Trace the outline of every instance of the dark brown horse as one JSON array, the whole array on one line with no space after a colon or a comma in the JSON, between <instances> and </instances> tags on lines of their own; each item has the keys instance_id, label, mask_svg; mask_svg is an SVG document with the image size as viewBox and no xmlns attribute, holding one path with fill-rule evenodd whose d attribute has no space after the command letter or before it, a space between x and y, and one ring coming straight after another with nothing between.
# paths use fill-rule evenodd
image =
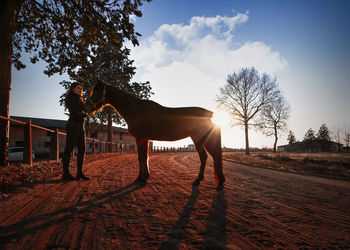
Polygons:
<instances>
[{"instance_id":1,"label":"dark brown horse","mask_svg":"<svg viewBox=\"0 0 350 250\"><path fill-rule=\"evenodd\" d=\"M218 184L217 189L223 189L223 184L225 180L222 167L221 132L219 127L211 122L212 112L202 108L196 107L170 108L162 106L155 102L148 100L142 100L127 93L102 81L98 81L91 92L90 96L86 102L85 107L86 112L93 114L98 110L102 109L106 104L112 106L128 124L128 130L131 135L135 137L138 149L138 156L140 169L138 178L138 182L145 183L149 176L148 149L149 140L169 141L173 141L189 137L193 140L201 162L200 170L197 178L194 182L197 186L204 177L204 173L207 157L207 150L213 158L214 162L214 170L216 183Z\"/></svg>"}]
</instances>

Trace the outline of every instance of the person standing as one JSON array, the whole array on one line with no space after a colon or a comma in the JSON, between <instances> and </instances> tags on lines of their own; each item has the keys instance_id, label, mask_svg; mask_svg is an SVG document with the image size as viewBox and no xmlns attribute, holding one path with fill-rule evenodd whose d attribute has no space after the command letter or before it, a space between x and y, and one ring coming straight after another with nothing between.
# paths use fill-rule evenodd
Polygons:
<instances>
[{"instance_id":1,"label":"person standing","mask_svg":"<svg viewBox=\"0 0 350 250\"><path fill-rule=\"evenodd\" d=\"M84 100L82 96L83 90L83 85L77 82L72 83L65 99L65 104L69 111L69 117L68 121L66 125L66 145L65 150L63 154L62 160L63 168L63 173L62 180L75 180L75 178L70 174L69 169L70 158L72 153L75 146L77 146L78 151L77 160L77 172L76 179L82 179L87 180L91 179L84 175L82 170L85 153L85 131L84 124L86 115L84 111Z\"/></svg>"}]
</instances>

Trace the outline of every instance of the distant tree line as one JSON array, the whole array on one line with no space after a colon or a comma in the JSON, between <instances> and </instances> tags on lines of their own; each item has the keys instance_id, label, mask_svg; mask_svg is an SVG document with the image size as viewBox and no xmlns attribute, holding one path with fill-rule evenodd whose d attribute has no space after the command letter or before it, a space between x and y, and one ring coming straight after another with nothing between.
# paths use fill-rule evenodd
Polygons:
<instances>
[{"instance_id":1,"label":"distant tree line","mask_svg":"<svg viewBox=\"0 0 350 250\"><path fill-rule=\"evenodd\" d=\"M328 128L326 124L322 124L317 133L311 128L308 129L304 136L302 141L304 142L321 141L329 141L333 140L341 145L343 141L346 146L349 146L350 131L350 127L348 130L344 129L343 133L343 139L341 136L340 132L342 132L343 131L337 129L333 136L331 136L331 132ZM297 142L294 132L290 130L288 134L287 140L289 144L293 144L293 143Z\"/></svg>"},{"instance_id":2,"label":"distant tree line","mask_svg":"<svg viewBox=\"0 0 350 250\"><path fill-rule=\"evenodd\" d=\"M318 147L322 149L323 150L327 150L324 148L328 147L329 143L333 141L339 144L343 144L343 141L347 148L348 146L349 148L350 140L350 127L349 129L339 130L339 128L338 127L334 133L334 136L331 136L331 132L327 126L326 124L322 124L317 133L311 128L308 129L305 134L302 140L302 141L308 148L313 149L314 147ZM288 134L287 140L290 146L291 145L295 143L299 141L296 140L295 134L290 130ZM343 138L341 135L343 131Z\"/></svg>"},{"instance_id":3,"label":"distant tree line","mask_svg":"<svg viewBox=\"0 0 350 250\"><path fill-rule=\"evenodd\" d=\"M330 132L326 124L322 124L317 133L316 135L315 131L311 128L309 128L305 134L303 138L302 142L311 143L315 141L330 141L331 139ZM288 135L287 140L289 144L292 144L297 142L296 138L293 132L290 130Z\"/></svg>"}]
</instances>

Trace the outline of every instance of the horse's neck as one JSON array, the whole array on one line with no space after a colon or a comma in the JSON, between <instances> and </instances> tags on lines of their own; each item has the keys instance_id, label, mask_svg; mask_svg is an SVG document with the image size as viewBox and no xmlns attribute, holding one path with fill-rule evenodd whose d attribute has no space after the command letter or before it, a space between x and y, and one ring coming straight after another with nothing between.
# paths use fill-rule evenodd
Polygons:
<instances>
[{"instance_id":1,"label":"horse's neck","mask_svg":"<svg viewBox=\"0 0 350 250\"><path fill-rule=\"evenodd\" d=\"M107 93L106 100L106 102L113 106L120 115L126 120L133 114L134 108L136 104L137 106L138 100L139 99L127 93L122 91L117 88L112 86L108 86L106 93Z\"/></svg>"}]
</instances>

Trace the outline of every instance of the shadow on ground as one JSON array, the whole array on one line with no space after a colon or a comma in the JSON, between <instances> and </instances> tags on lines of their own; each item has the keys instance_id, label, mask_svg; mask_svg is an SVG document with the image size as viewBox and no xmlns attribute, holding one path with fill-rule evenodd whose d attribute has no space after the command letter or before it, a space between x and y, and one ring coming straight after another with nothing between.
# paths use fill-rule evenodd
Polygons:
<instances>
[{"instance_id":1,"label":"shadow on ground","mask_svg":"<svg viewBox=\"0 0 350 250\"><path fill-rule=\"evenodd\" d=\"M205 232L202 232L204 240L200 248L201 249L226 249L225 229L226 219L227 202L224 196L224 191L218 191L212 202L210 210L207 224ZM200 192L197 185L192 185L192 192L186 205L181 213L179 218L167 239L165 242L163 242L160 248L161 250L174 249L179 249L182 240L186 239L186 227L188 224L192 213Z\"/></svg>"},{"instance_id":2,"label":"shadow on ground","mask_svg":"<svg viewBox=\"0 0 350 250\"><path fill-rule=\"evenodd\" d=\"M44 214L27 219L21 221L14 224L8 226L4 226L0 227L0 246L5 245L14 239L18 240L27 235L37 231L45 229L51 226L65 221L72 218L77 215L82 215L80 214L86 213L94 209L101 207L106 204L117 200L143 187L134 182L115 191L112 191L96 197L87 201L79 201L75 204L71 206L66 208L60 209L51 213ZM42 183L57 183L62 182L61 180L53 180Z\"/></svg>"}]
</instances>

